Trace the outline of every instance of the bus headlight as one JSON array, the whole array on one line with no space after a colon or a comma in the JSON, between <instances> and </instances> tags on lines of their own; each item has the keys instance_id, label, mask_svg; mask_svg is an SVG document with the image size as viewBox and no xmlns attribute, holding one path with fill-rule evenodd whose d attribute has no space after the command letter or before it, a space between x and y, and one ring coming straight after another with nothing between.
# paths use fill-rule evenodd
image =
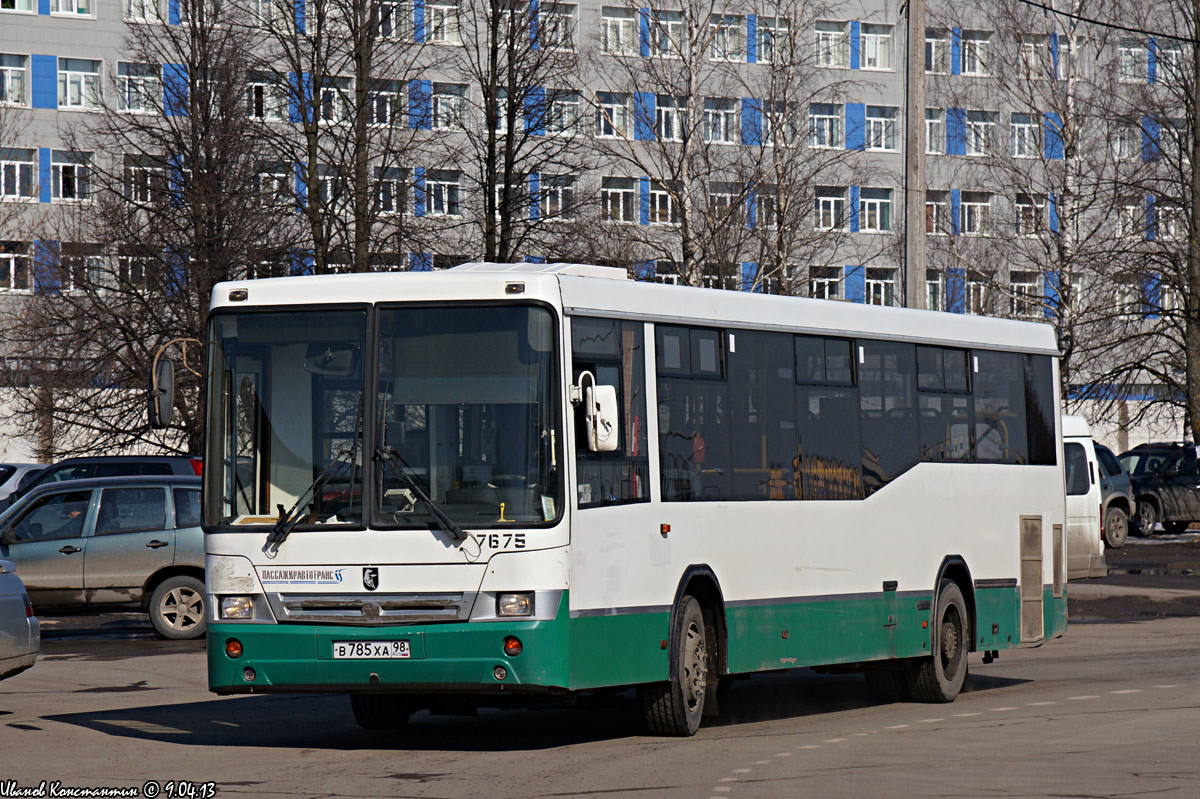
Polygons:
<instances>
[{"instance_id":1,"label":"bus headlight","mask_svg":"<svg viewBox=\"0 0 1200 799\"><path fill-rule=\"evenodd\" d=\"M253 618L254 612L254 603L252 598L248 596L225 596L220 599L220 619L246 619Z\"/></svg>"},{"instance_id":2,"label":"bus headlight","mask_svg":"<svg viewBox=\"0 0 1200 799\"><path fill-rule=\"evenodd\" d=\"M532 616L534 611L533 592L522 592L518 593L502 593L497 596L497 616Z\"/></svg>"}]
</instances>

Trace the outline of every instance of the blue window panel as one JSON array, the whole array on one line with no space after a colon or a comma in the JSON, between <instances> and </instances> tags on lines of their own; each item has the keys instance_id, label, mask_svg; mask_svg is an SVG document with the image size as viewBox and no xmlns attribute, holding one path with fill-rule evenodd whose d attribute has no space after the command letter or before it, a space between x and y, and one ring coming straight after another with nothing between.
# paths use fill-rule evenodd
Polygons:
<instances>
[{"instance_id":1,"label":"blue window panel","mask_svg":"<svg viewBox=\"0 0 1200 799\"><path fill-rule=\"evenodd\" d=\"M641 141L653 141L655 137L654 123L656 115L656 95L651 92L635 92L634 97L634 125L635 139Z\"/></svg>"},{"instance_id":2,"label":"blue window panel","mask_svg":"<svg viewBox=\"0 0 1200 799\"><path fill-rule=\"evenodd\" d=\"M1161 154L1160 145L1161 132L1158 120L1148 116L1143 116L1141 121L1142 141L1142 161L1151 162L1159 160Z\"/></svg>"},{"instance_id":3,"label":"blue window panel","mask_svg":"<svg viewBox=\"0 0 1200 799\"><path fill-rule=\"evenodd\" d=\"M1155 38L1147 38L1147 83L1152 84L1156 83L1157 77L1157 44Z\"/></svg>"},{"instance_id":4,"label":"blue window panel","mask_svg":"<svg viewBox=\"0 0 1200 799\"><path fill-rule=\"evenodd\" d=\"M1064 156L1064 148L1062 134L1063 125L1061 115L1051 112L1043 114L1043 122L1044 134L1043 138L1044 156L1047 160L1061 160Z\"/></svg>"},{"instance_id":5,"label":"blue window panel","mask_svg":"<svg viewBox=\"0 0 1200 799\"><path fill-rule=\"evenodd\" d=\"M182 157L178 155L174 155L169 158L168 181L168 190L170 194L172 206L177 208L182 206L184 201L183 192L183 166Z\"/></svg>"},{"instance_id":6,"label":"blue window panel","mask_svg":"<svg viewBox=\"0 0 1200 799\"><path fill-rule=\"evenodd\" d=\"M1050 33L1049 37L1050 47L1050 52L1052 64L1052 74L1056 79L1060 76L1059 69L1059 42L1057 33Z\"/></svg>"},{"instance_id":7,"label":"blue window panel","mask_svg":"<svg viewBox=\"0 0 1200 799\"><path fill-rule=\"evenodd\" d=\"M859 103L846 103L845 108L845 150L865 150L865 104Z\"/></svg>"},{"instance_id":8,"label":"blue window panel","mask_svg":"<svg viewBox=\"0 0 1200 799\"><path fill-rule=\"evenodd\" d=\"M415 129L431 129L432 116L431 111L431 101L432 81L416 79L409 82L409 127Z\"/></svg>"},{"instance_id":9,"label":"blue window panel","mask_svg":"<svg viewBox=\"0 0 1200 799\"><path fill-rule=\"evenodd\" d=\"M865 267L848 265L844 269L844 282L845 296L848 301L859 303L865 303Z\"/></svg>"},{"instance_id":10,"label":"blue window panel","mask_svg":"<svg viewBox=\"0 0 1200 799\"><path fill-rule=\"evenodd\" d=\"M530 219L535 221L539 219L540 215L540 175L537 173L531 173L528 178L529 202L530 203L529 214Z\"/></svg>"},{"instance_id":11,"label":"blue window panel","mask_svg":"<svg viewBox=\"0 0 1200 799\"><path fill-rule=\"evenodd\" d=\"M59 265L59 254L60 242L52 240L34 240L34 289L35 293L58 294L61 288Z\"/></svg>"},{"instance_id":12,"label":"blue window panel","mask_svg":"<svg viewBox=\"0 0 1200 799\"><path fill-rule=\"evenodd\" d=\"M951 231L952 235L956 236L960 235L961 196L961 191L953 188L950 192L950 203Z\"/></svg>"},{"instance_id":13,"label":"blue window panel","mask_svg":"<svg viewBox=\"0 0 1200 799\"><path fill-rule=\"evenodd\" d=\"M961 108L946 108L946 155L965 155L965 110Z\"/></svg>"},{"instance_id":14,"label":"blue window panel","mask_svg":"<svg viewBox=\"0 0 1200 799\"><path fill-rule=\"evenodd\" d=\"M421 43L426 40L425 17L425 0L414 0L413 5L413 26L414 42Z\"/></svg>"},{"instance_id":15,"label":"blue window panel","mask_svg":"<svg viewBox=\"0 0 1200 799\"><path fill-rule=\"evenodd\" d=\"M1044 277L1044 289L1045 303L1044 316L1047 318L1056 318L1058 314L1058 310L1060 302L1060 276L1055 272L1047 272Z\"/></svg>"},{"instance_id":16,"label":"blue window panel","mask_svg":"<svg viewBox=\"0 0 1200 799\"><path fill-rule=\"evenodd\" d=\"M295 164L295 195L298 208L304 208L307 204L307 185L305 176L306 166L303 162Z\"/></svg>"},{"instance_id":17,"label":"blue window panel","mask_svg":"<svg viewBox=\"0 0 1200 799\"><path fill-rule=\"evenodd\" d=\"M164 64L162 68L164 107L164 115L171 117L188 115L189 101L189 84L188 67L184 64Z\"/></svg>"},{"instance_id":18,"label":"blue window panel","mask_svg":"<svg viewBox=\"0 0 1200 799\"><path fill-rule=\"evenodd\" d=\"M1056 194L1050 193L1048 197L1049 228L1052 234L1057 234L1059 231L1059 218L1057 208Z\"/></svg>"},{"instance_id":19,"label":"blue window panel","mask_svg":"<svg viewBox=\"0 0 1200 799\"><path fill-rule=\"evenodd\" d=\"M966 310L966 270L961 268L949 268L946 273L946 310L952 313L964 314Z\"/></svg>"},{"instance_id":20,"label":"blue window panel","mask_svg":"<svg viewBox=\"0 0 1200 799\"><path fill-rule=\"evenodd\" d=\"M746 44L747 59L748 63L757 63L757 16L753 14L747 15Z\"/></svg>"},{"instance_id":21,"label":"blue window panel","mask_svg":"<svg viewBox=\"0 0 1200 799\"><path fill-rule=\"evenodd\" d=\"M425 169L417 166L414 170L414 216L423 217L426 211L426 190Z\"/></svg>"},{"instance_id":22,"label":"blue window panel","mask_svg":"<svg viewBox=\"0 0 1200 799\"><path fill-rule=\"evenodd\" d=\"M414 252L409 254L409 271L422 272L432 271L432 254L427 252Z\"/></svg>"},{"instance_id":23,"label":"blue window panel","mask_svg":"<svg viewBox=\"0 0 1200 799\"><path fill-rule=\"evenodd\" d=\"M307 73L300 75L296 73L289 73L288 79L289 85L289 121L294 122L302 122L312 114L313 83L311 74Z\"/></svg>"},{"instance_id":24,"label":"blue window panel","mask_svg":"<svg viewBox=\"0 0 1200 799\"><path fill-rule=\"evenodd\" d=\"M314 258L312 250L295 250L290 253L291 269L292 275L309 275L314 274Z\"/></svg>"},{"instance_id":25,"label":"blue window panel","mask_svg":"<svg viewBox=\"0 0 1200 799\"><path fill-rule=\"evenodd\" d=\"M961 75L962 47L962 32L961 28L951 28L951 75Z\"/></svg>"},{"instance_id":26,"label":"blue window panel","mask_svg":"<svg viewBox=\"0 0 1200 799\"><path fill-rule=\"evenodd\" d=\"M522 259L525 263L540 264L546 263L546 258L543 256L530 255L526 256Z\"/></svg>"},{"instance_id":27,"label":"blue window panel","mask_svg":"<svg viewBox=\"0 0 1200 799\"><path fill-rule=\"evenodd\" d=\"M306 4L305 0L294 0L293 5L294 22L296 32L302 34L306 32ZM175 4L179 0L170 0Z\"/></svg>"},{"instance_id":28,"label":"blue window panel","mask_svg":"<svg viewBox=\"0 0 1200 799\"><path fill-rule=\"evenodd\" d=\"M526 132L536 135L544 135L545 131L546 105L544 87L530 87L526 94L524 104L525 128Z\"/></svg>"},{"instance_id":29,"label":"blue window panel","mask_svg":"<svg viewBox=\"0 0 1200 799\"><path fill-rule=\"evenodd\" d=\"M166 267L163 279L166 295L173 297L179 297L183 295L187 287L188 278L187 269L187 250L180 247L168 247L164 251L164 260Z\"/></svg>"},{"instance_id":30,"label":"blue window panel","mask_svg":"<svg viewBox=\"0 0 1200 799\"><path fill-rule=\"evenodd\" d=\"M1159 319L1161 309L1161 278L1159 274L1151 273L1143 278L1142 294L1143 292L1142 311L1146 317L1152 319Z\"/></svg>"},{"instance_id":31,"label":"blue window panel","mask_svg":"<svg viewBox=\"0 0 1200 799\"><path fill-rule=\"evenodd\" d=\"M650 194L650 179L646 177L639 178L639 224L644 226L649 224Z\"/></svg>"},{"instance_id":32,"label":"blue window panel","mask_svg":"<svg viewBox=\"0 0 1200 799\"><path fill-rule=\"evenodd\" d=\"M57 81L57 57L50 55L31 55L31 101L34 108L54 109L58 108Z\"/></svg>"},{"instance_id":33,"label":"blue window panel","mask_svg":"<svg viewBox=\"0 0 1200 799\"><path fill-rule=\"evenodd\" d=\"M859 232L860 228L860 210L859 206L860 200L860 187L856 185L849 186L849 220L850 232Z\"/></svg>"},{"instance_id":34,"label":"blue window panel","mask_svg":"<svg viewBox=\"0 0 1200 799\"><path fill-rule=\"evenodd\" d=\"M39 0L38 5L38 15L50 15L51 11L51 5L50 0Z\"/></svg>"},{"instance_id":35,"label":"blue window panel","mask_svg":"<svg viewBox=\"0 0 1200 799\"><path fill-rule=\"evenodd\" d=\"M752 230L756 228L757 224L757 192L754 188L747 193L746 202L746 228Z\"/></svg>"},{"instance_id":36,"label":"blue window panel","mask_svg":"<svg viewBox=\"0 0 1200 799\"><path fill-rule=\"evenodd\" d=\"M1155 197L1152 193L1146 196L1145 205L1146 209L1145 220L1145 234L1146 240L1153 241L1156 239L1157 222L1156 216Z\"/></svg>"},{"instance_id":37,"label":"blue window panel","mask_svg":"<svg viewBox=\"0 0 1200 799\"><path fill-rule=\"evenodd\" d=\"M648 281L652 281L656 276L657 272L655 260L634 261L633 268L635 280Z\"/></svg>"},{"instance_id":38,"label":"blue window panel","mask_svg":"<svg viewBox=\"0 0 1200 799\"><path fill-rule=\"evenodd\" d=\"M651 52L651 39L650 12L650 8L641 8L638 13L639 23L639 52L642 57L648 57Z\"/></svg>"},{"instance_id":39,"label":"blue window panel","mask_svg":"<svg viewBox=\"0 0 1200 799\"><path fill-rule=\"evenodd\" d=\"M859 21L852 21L850 24L850 54L849 52L850 69L855 70L859 70L861 65L861 25Z\"/></svg>"},{"instance_id":40,"label":"blue window panel","mask_svg":"<svg viewBox=\"0 0 1200 799\"><path fill-rule=\"evenodd\" d=\"M539 39L539 17L540 13L539 4L539 0L530 0L529 5L529 39L531 50L538 50L540 46Z\"/></svg>"},{"instance_id":41,"label":"blue window panel","mask_svg":"<svg viewBox=\"0 0 1200 799\"><path fill-rule=\"evenodd\" d=\"M47 148L39 148L38 153L39 177L39 185L40 189L39 200L42 203L50 203L52 199L51 149Z\"/></svg>"},{"instance_id":42,"label":"blue window panel","mask_svg":"<svg viewBox=\"0 0 1200 799\"><path fill-rule=\"evenodd\" d=\"M753 98L742 98L741 138L743 145L758 146L762 144L762 102Z\"/></svg>"},{"instance_id":43,"label":"blue window panel","mask_svg":"<svg viewBox=\"0 0 1200 799\"><path fill-rule=\"evenodd\" d=\"M758 275L758 264L755 262L743 262L741 265L741 290L747 292L760 293L764 293L764 286L760 283L756 283Z\"/></svg>"}]
</instances>

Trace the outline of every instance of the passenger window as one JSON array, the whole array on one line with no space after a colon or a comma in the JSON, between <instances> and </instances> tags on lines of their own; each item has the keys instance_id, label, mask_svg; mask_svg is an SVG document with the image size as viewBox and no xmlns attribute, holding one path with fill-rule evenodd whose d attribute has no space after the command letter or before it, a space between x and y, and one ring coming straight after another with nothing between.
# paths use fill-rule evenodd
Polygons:
<instances>
[{"instance_id":1,"label":"passenger window","mask_svg":"<svg viewBox=\"0 0 1200 799\"><path fill-rule=\"evenodd\" d=\"M796 413L798 440L798 461L796 468L798 498L806 500L837 500L860 499L864 496L862 474L862 452L859 439L859 406L857 392L852 388L828 386L798 386L796 390Z\"/></svg>"},{"instance_id":2,"label":"passenger window","mask_svg":"<svg viewBox=\"0 0 1200 799\"><path fill-rule=\"evenodd\" d=\"M1065 479L1066 485L1066 493L1072 496L1085 495L1089 492L1090 486L1086 453L1082 444L1072 442L1064 443L1064 449L1066 473Z\"/></svg>"},{"instance_id":3,"label":"passenger window","mask_svg":"<svg viewBox=\"0 0 1200 799\"><path fill-rule=\"evenodd\" d=\"M1028 443L1025 420L1025 384L1023 355L988 351L973 351L973 357L977 364L977 371L974 376L975 455L977 461L1021 464L1028 463Z\"/></svg>"},{"instance_id":4,"label":"passenger window","mask_svg":"<svg viewBox=\"0 0 1200 799\"><path fill-rule=\"evenodd\" d=\"M1026 355L1025 360L1025 416L1028 427L1028 463L1035 465L1055 465L1057 461L1057 447L1055 435L1055 422L1058 410L1054 389L1053 366L1050 356L1040 355Z\"/></svg>"},{"instance_id":5,"label":"passenger window","mask_svg":"<svg viewBox=\"0 0 1200 799\"><path fill-rule=\"evenodd\" d=\"M618 404L622 411L619 423L620 442L616 451L596 453L588 452L582 412L576 414L577 501L580 509L645 501L649 499L644 323L574 316L571 321L574 383L578 384L580 373L590 371L600 385L611 385L617 388Z\"/></svg>"},{"instance_id":6,"label":"passenger window","mask_svg":"<svg viewBox=\"0 0 1200 799\"><path fill-rule=\"evenodd\" d=\"M96 535L162 530L166 527L165 490L161 488L130 488L106 489L102 492L99 512L96 527Z\"/></svg>"},{"instance_id":7,"label":"passenger window","mask_svg":"<svg viewBox=\"0 0 1200 799\"><path fill-rule=\"evenodd\" d=\"M864 487L867 495L881 488L917 463L920 457L917 420L916 362L915 347L910 344L874 341L858 341L862 353L858 381L861 414L862 464Z\"/></svg>"},{"instance_id":8,"label":"passenger window","mask_svg":"<svg viewBox=\"0 0 1200 799\"><path fill-rule=\"evenodd\" d=\"M175 511L175 528L183 528L198 527L200 523L200 491L191 489L173 489L173 496Z\"/></svg>"},{"instance_id":9,"label":"passenger window","mask_svg":"<svg viewBox=\"0 0 1200 799\"><path fill-rule=\"evenodd\" d=\"M32 507L12 526L13 539L16 543L77 538L82 536L91 494L90 490L58 493L44 496L35 501Z\"/></svg>"},{"instance_id":10,"label":"passenger window","mask_svg":"<svg viewBox=\"0 0 1200 799\"><path fill-rule=\"evenodd\" d=\"M771 500L798 499L798 481L799 453L794 411L795 384L789 334L738 331L727 334L737 344L727 356L732 409L732 498L740 500Z\"/></svg>"}]
</instances>

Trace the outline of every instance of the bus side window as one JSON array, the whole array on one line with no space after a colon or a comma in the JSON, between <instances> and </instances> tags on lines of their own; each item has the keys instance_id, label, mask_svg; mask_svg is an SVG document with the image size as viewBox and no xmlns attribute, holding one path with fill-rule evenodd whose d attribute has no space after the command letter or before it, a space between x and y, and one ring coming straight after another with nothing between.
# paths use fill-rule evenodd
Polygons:
<instances>
[{"instance_id":1,"label":"bus side window","mask_svg":"<svg viewBox=\"0 0 1200 799\"><path fill-rule=\"evenodd\" d=\"M614 452L592 453L587 450L582 411L577 410L574 417L578 508L587 508L649 501L649 470L646 440L645 353L644 323L584 317L572 317L572 380L577 385L581 372L588 371L594 375L598 384L616 386L621 415L619 427L620 444Z\"/></svg>"}]
</instances>

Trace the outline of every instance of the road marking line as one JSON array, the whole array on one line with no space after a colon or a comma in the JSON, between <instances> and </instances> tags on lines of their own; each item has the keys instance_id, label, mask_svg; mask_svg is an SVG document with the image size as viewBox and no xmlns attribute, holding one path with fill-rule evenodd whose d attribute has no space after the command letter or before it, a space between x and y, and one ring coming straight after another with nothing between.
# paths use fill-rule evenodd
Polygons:
<instances>
[{"instance_id":1,"label":"road marking line","mask_svg":"<svg viewBox=\"0 0 1200 799\"><path fill-rule=\"evenodd\" d=\"M907 728L911 725L905 724L899 724L897 725L893 725L887 727L884 729L895 730Z\"/></svg>"},{"instance_id":2,"label":"road marking line","mask_svg":"<svg viewBox=\"0 0 1200 799\"><path fill-rule=\"evenodd\" d=\"M783 752L781 753L777 753L773 756L778 757L786 757L791 755L793 753L789 752Z\"/></svg>"},{"instance_id":3,"label":"road marking line","mask_svg":"<svg viewBox=\"0 0 1200 799\"><path fill-rule=\"evenodd\" d=\"M1121 690L1117 690L1108 692L1111 694L1116 694L1120 695L1127 694L1131 694L1141 692L1141 689L1125 689Z\"/></svg>"},{"instance_id":4,"label":"road marking line","mask_svg":"<svg viewBox=\"0 0 1200 799\"><path fill-rule=\"evenodd\" d=\"M1070 700L1077 700L1075 701L1084 700L1088 700L1098 698L1100 697L1097 695L1080 695L1078 696L1074 696L1067 698Z\"/></svg>"},{"instance_id":5,"label":"road marking line","mask_svg":"<svg viewBox=\"0 0 1200 799\"><path fill-rule=\"evenodd\" d=\"M981 715L980 713L976 712L968 712L966 713L952 714L956 717L971 717Z\"/></svg>"},{"instance_id":6,"label":"road marking line","mask_svg":"<svg viewBox=\"0 0 1200 799\"><path fill-rule=\"evenodd\" d=\"M1057 704L1057 701L1040 701L1036 702L1027 703L1028 706L1047 706Z\"/></svg>"},{"instance_id":7,"label":"road marking line","mask_svg":"<svg viewBox=\"0 0 1200 799\"><path fill-rule=\"evenodd\" d=\"M836 738L830 739L825 740L825 743L834 743L843 742L847 740L846 738Z\"/></svg>"},{"instance_id":8,"label":"road marking line","mask_svg":"<svg viewBox=\"0 0 1200 799\"><path fill-rule=\"evenodd\" d=\"M1173 684L1171 685L1157 685L1153 686L1154 688L1165 689L1180 687L1178 684Z\"/></svg>"},{"instance_id":9,"label":"road marking line","mask_svg":"<svg viewBox=\"0 0 1200 799\"><path fill-rule=\"evenodd\" d=\"M928 719L923 719L918 721L917 723L932 723L941 722L945 720L944 718L932 718Z\"/></svg>"},{"instance_id":10,"label":"road marking line","mask_svg":"<svg viewBox=\"0 0 1200 799\"><path fill-rule=\"evenodd\" d=\"M761 760L759 761L755 761L756 766L757 765L763 765L768 764L772 761L768 760Z\"/></svg>"},{"instance_id":11,"label":"road marking line","mask_svg":"<svg viewBox=\"0 0 1200 799\"><path fill-rule=\"evenodd\" d=\"M990 709L992 712L1011 711L1019 709L1018 707L998 707Z\"/></svg>"},{"instance_id":12,"label":"road marking line","mask_svg":"<svg viewBox=\"0 0 1200 799\"><path fill-rule=\"evenodd\" d=\"M717 786L713 788L713 791L718 792L727 792L731 791L731 787L725 786Z\"/></svg>"},{"instance_id":13,"label":"road marking line","mask_svg":"<svg viewBox=\"0 0 1200 799\"><path fill-rule=\"evenodd\" d=\"M736 769L731 773L738 774L742 774L751 773L752 769L746 768L741 769ZM767 761L762 761L765 762Z\"/></svg>"},{"instance_id":14,"label":"road marking line","mask_svg":"<svg viewBox=\"0 0 1200 799\"><path fill-rule=\"evenodd\" d=\"M806 750L813 750L821 748L819 745L806 745L804 746L800 746L799 749Z\"/></svg>"},{"instance_id":15,"label":"road marking line","mask_svg":"<svg viewBox=\"0 0 1200 799\"><path fill-rule=\"evenodd\" d=\"M736 782L739 780L735 777L724 777L718 781L723 783L727 782Z\"/></svg>"},{"instance_id":16,"label":"road marking line","mask_svg":"<svg viewBox=\"0 0 1200 799\"><path fill-rule=\"evenodd\" d=\"M869 733L854 733L853 736L858 737L867 737L871 734Z\"/></svg>"}]
</instances>

